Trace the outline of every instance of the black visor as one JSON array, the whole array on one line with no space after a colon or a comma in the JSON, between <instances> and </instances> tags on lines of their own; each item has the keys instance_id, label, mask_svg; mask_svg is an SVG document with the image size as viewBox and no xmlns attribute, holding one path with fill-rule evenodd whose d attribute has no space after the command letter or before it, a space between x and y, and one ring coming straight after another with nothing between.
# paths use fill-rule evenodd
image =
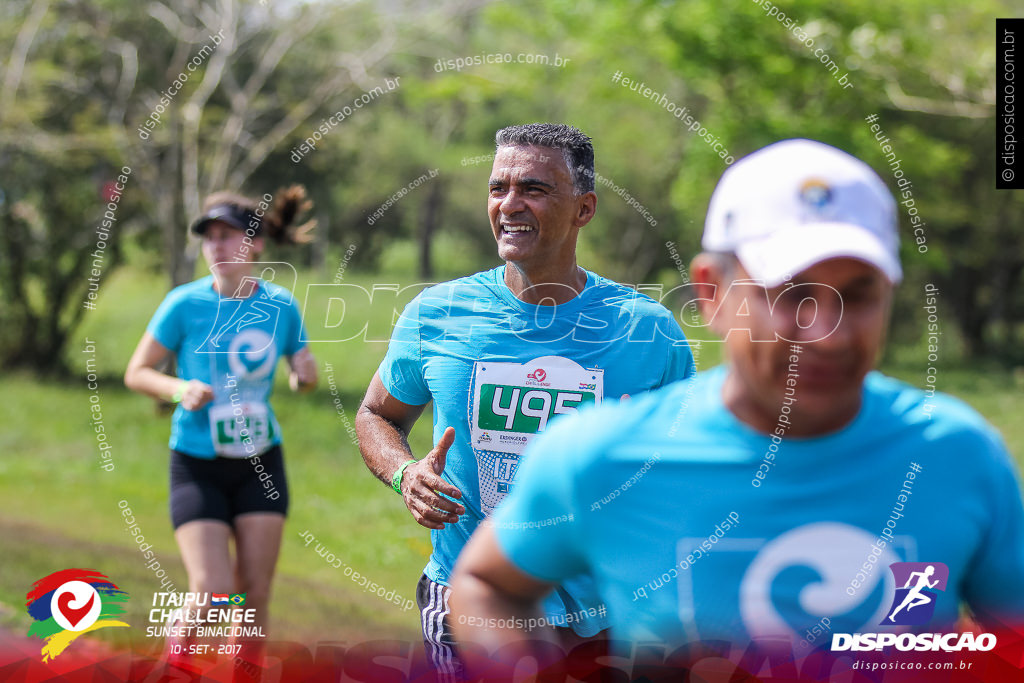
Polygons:
<instances>
[{"instance_id":1,"label":"black visor","mask_svg":"<svg viewBox=\"0 0 1024 683\"><path fill-rule=\"evenodd\" d=\"M200 235L204 234L209 224L215 221L221 221L236 229L244 231L251 236L261 235L262 229L262 221L253 211L242 209L236 206L227 204L222 204L214 206L193 223L191 227L192 232Z\"/></svg>"}]
</instances>

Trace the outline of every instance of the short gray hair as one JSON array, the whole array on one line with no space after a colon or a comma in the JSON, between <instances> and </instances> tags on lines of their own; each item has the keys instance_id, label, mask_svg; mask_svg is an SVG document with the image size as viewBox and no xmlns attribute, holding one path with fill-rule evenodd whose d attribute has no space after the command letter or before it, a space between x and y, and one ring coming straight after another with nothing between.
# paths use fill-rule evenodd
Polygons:
<instances>
[{"instance_id":1,"label":"short gray hair","mask_svg":"<svg viewBox=\"0 0 1024 683\"><path fill-rule=\"evenodd\" d=\"M569 171L576 195L580 195L594 191L595 168L594 163L594 153L591 138L575 127L563 124L539 123L533 123L517 126L510 126L497 131L495 136L496 148L504 146L538 146L556 149L561 152Z\"/></svg>"}]
</instances>

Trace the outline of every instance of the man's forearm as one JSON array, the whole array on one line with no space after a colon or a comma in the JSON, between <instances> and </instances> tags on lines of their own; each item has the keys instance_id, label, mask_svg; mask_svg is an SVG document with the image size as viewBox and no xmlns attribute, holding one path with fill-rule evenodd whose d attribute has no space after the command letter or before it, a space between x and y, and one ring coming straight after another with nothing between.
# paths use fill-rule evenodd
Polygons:
<instances>
[{"instance_id":1,"label":"man's forearm","mask_svg":"<svg viewBox=\"0 0 1024 683\"><path fill-rule=\"evenodd\" d=\"M357 414L355 424L361 454L368 469L381 481L390 486L392 477L397 469L408 460L414 458L404 430L396 424L362 407Z\"/></svg>"},{"instance_id":2,"label":"man's forearm","mask_svg":"<svg viewBox=\"0 0 1024 683\"><path fill-rule=\"evenodd\" d=\"M541 671L548 667L559 664L564 654L558 648L554 630L546 623L540 601L527 601L511 598L502 594L485 581L469 573L461 573L453 579L453 589L450 597L451 611L450 619L456 640L464 646L461 651L470 672L503 678L506 673L510 677L517 663L528 657L537 659ZM493 658L500 651L500 659Z\"/></svg>"}]
</instances>

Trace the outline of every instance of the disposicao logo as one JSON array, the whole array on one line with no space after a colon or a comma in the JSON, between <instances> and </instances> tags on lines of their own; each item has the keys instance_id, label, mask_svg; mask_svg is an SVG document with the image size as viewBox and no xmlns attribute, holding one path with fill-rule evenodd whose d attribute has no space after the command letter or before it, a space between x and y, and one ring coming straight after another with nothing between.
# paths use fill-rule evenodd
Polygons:
<instances>
[{"instance_id":1,"label":"disposicao logo","mask_svg":"<svg viewBox=\"0 0 1024 683\"><path fill-rule=\"evenodd\" d=\"M89 569L72 568L53 573L35 582L26 596L27 613L35 620L26 635L43 639L45 643L41 651L43 661L51 660L62 653L77 637L85 633L108 627L129 627L127 623L111 618L124 613L128 594L120 589L102 573Z\"/></svg>"},{"instance_id":2,"label":"disposicao logo","mask_svg":"<svg viewBox=\"0 0 1024 683\"><path fill-rule=\"evenodd\" d=\"M880 626L917 626L925 624L933 618L939 593L945 591L949 573L948 567L942 562L893 563L889 566L894 576L896 588L892 603ZM976 634L970 633L890 633L834 633L831 645L831 651L880 651L887 647L893 647L901 651L988 651L996 646L996 635L989 633Z\"/></svg>"},{"instance_id":3,"label":"disposicao logo","mask_svg":"<svg viewBox=\"0 0 1024 683\"><path fill-rule=\"evenodd\" d=\"M894 563L890 565L895 581L896 589L894 598L888 614L882 621L881 625L919 625L927 623L933 617L938 595L936 591L945 591L949 572L948 567L939 561L931 563Z\"/></svg>"}]
</instances>

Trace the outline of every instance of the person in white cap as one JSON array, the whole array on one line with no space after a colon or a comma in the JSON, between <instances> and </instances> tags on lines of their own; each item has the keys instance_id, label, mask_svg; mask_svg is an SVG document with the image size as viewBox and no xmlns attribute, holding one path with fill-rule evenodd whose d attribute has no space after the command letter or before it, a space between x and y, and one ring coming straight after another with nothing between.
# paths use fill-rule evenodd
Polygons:
<instances>
[{"instance_id":1,"label":"person in white cap","mask_svg":"<svg viewBox=\"0 0 1024 683\"><path fill-rule=\"evenodd\" d=\"M923 630L954 631L963 604L982 625L994 628L1024 624L1024 517L1018 473L998 433L967 405L943 394L930 395L872 370L883 348L895 285L900 281L896 202L869 166L834 147L808 140L786 140L753 153L727 170L711 198L701 252L691 264L703 314L726 345L727 363L621 405L597 407L566 419L530 444L521 467L517 487L467 544L451 581L455 635L474 667L501 666L481 655L502 646L498 659L511 666L524 653L546 652L516 626L536 617L538 601L565 576L592 576L609 613L613 642L622 648L644 641L674 646L717 638L719 648L788 638L796 656L850 641L838 635L906 629L883 622L897 597L893 573L903 563L946 564L949 577ZM491 623L491 629L465 628L465 623Z\"/></svg>"}]
</instances>

